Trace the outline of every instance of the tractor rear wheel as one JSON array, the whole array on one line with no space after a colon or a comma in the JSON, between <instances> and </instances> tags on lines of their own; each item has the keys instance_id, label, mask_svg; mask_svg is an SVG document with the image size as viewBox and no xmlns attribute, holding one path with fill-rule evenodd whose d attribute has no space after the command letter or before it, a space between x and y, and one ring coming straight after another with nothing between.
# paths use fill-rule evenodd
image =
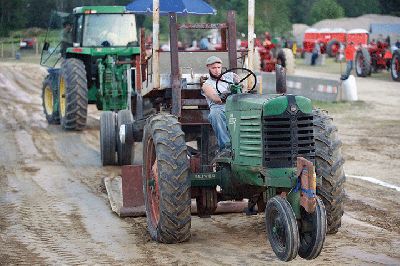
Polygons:
<instances>
[{"instance_id":1,"label":"tractor rear wheel","mask_svg":"<svg viewBox=\"0 0 400 266\"><path fill-rule=\"evenodd\" d=\"M332 234L337 232L341 224L341 220L344 210L343 202L345 197L344 183L346 178L343 167L344 161L341 151L342 142L338 138L336 126L333 125L331 117L324 111L318 109L313 111L314 121L314 132L316 156L315 164L317 179L322 181L317 186L317 194L321 197L326 208L327 222L327 231Z\"/></svg>"},{"instance_id":2,"label":"tractor rear wheel","mask_svg":"<svg viewBox=\"0 0 400 266\"><path fill-rule=\"evenodd\" d=\"M400 51L398 50L394 51L394 52L392 57L390 66L392 79L395 81L400 81Z\"/></svg>"},{"instance_id":3,"label":"tractor rear wheel","mask_svg":"<svg viewBox=\"0 0 400 266\"><path fill-rule=\"evenodd\" d=\"M74 58L69 58L64 61L61 67L59 89L59 101L61 124L64 129L71 130L82 130L85 126L87 117L88 95L87 82L85 66L82 61Z\"/></svg>"},{"instance_id":4,"label":"tractor rear wheel","mask_svg":"<svg viewBox=\"0 0 400 266\"><path fill-rule=\"evenodd\" d=\"M133 116L130 110L120 110L117 114L117 125L116 132L117 146L118 164L121 165L127 165L131 164L131 157L132 149L131 145L127 143L123 144L120 140L119 135L120 126L124 124L132 123L133 121ZM132 145L134 146L134 142Z\"/></svg>"},{"instance_id":5,"label":"tractor rear wheel","mask_svg":"<svg viewBox=\"0 0 400 266\"><path fill-rule=\"evenodd\" d=\"M369 75L371 72L371 57L367 49L363 48L359 49L358 49L356 53L355 63L355 67L357 76L361 77L365 77Z\"/></svg>"},{"instance_id":6,"label":"tractor rear wheel","mask_svg":"<svg viewBox=\"0 0 400 266\"><path fill-rule=\"evenodd\" d=\"M316 197L316 208L313 214L307 213L304 208L301 208L301 226L299 231L300 237L300 244L298 253L300 257L309 260L314 259L319 256L323 246L325 239L327 228L327 222L326 213L324 205L322 201L319 197Z\"/></svg>"},{"instance_id":7,"label":"tractor rear wheel","mask_svg":"<svg viewBox=\"0 0 400 266\"><path fill-rule=\"evenodd\" d=\"M275 196L268 201L265 210L266 230L269 241L274 252L279 259L283 261L289 261L294 259L297 255L299 247L299 233L295 215L288 201L280 196Z\"/></svg>"},{"instance_id":8,"label":"tractor rear wheel","mask_svg":"<svg viewBox=\"0 0 400 266\"><path fill-rule=\"evenodd\" d=\"M337 52L338 53L340 45L339 41L335 39L333 39L329 41L327 45L327 54L331 57L336 57Z\"/></svg>"},{"instance_id":9,"label":"tractor rear wheel","mask_svg":"<svg viewBox=\"0 0 400 266\"><path fill-rule=\"evenodd\" d=\"M116 129L115 114L111 111L102 111L100 118L100 137L101 159L103 166L110 165L116 165L116 159L115 155L116 151Z\"/></svg>"},{"instance_id":10,"label":"tractor rear wheel","mask_svg":"<svg viewBox=\"0 0 400 266\"><path fill-rule=\"evenodd\" d=\"M191 185L188 172L189 164L187 157L187 150L184 134L176 117L168 114L157 114L147 119L147 122L144 129L143 142L143 181L145 202L148 230L153 240L164 243L176 243L186 241L190 238L191 216L191 196L190 191Z\"/></svg>"},{"instance_id":11,"label":"tractor rear wheel","mask_svg":"<svg viewBox=\"0 0 400 266\"><path fill-rule=\"evenodd\" d=\"M57 101L58 101L57 94L57 89L53 87L52 81L50 77L51 76L47 76L43 83L42 94L42 103L45 116L49 124L60 124L60 118Z\"/></svg>"}]
</instances>

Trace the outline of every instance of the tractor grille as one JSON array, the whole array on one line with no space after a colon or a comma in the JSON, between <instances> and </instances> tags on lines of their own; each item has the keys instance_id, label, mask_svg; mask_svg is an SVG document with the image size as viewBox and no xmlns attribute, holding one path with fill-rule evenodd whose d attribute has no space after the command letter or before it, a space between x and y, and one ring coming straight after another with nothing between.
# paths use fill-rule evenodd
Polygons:
<instances>
[{"instance_id":1,"label":"tractor grille","mask_svg":"<svg viewBox=\"0 0 400 266\"><path fill-rule=\"evenodd\" d=\"M313 116L304 114L300 110L296 113L290 113L288 110L283 115L275 116L269 116L263 117L263 164L268 168L277 168L296 167L296 158L299 156L303 157L314 162L315 156L315 147L313 133Z\"/></svg>"}]
</instances>

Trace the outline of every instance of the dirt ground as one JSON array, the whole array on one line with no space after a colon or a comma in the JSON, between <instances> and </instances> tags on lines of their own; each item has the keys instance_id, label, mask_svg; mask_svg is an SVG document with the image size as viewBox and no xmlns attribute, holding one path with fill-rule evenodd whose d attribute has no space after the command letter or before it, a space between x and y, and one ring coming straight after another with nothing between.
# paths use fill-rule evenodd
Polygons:
<instances>
[{"instance_id":1,"label":"dirt ground","mask_svg":"<svg viewBox=\"0 0 400 266\"><path fill-rule=\"evenodd\" d=\"M192 238L188 243L170 245L160 244L151 241L146 229L145 218L129 218L121 219L111 211L102 183L102 177L119 175L120 167L101 167L99 141L99 113L92 105L89 110L88 127L82 132L65 132L58 126L47 124L41 106L41 86L46 70L34 64L0 63L0 264L56 264L79 265L83 264L188 265L260 265L280 263L267 242L263 215L249 216L242 214L217 215L207 218L192 217ZM345 168L348 175L372 177L400 187L400 84L390 80L389 75L384 78L357 79L359 101L354 103L320 104L328 109L334 118L343 142L343 151L346 159ZM313 263L319 265L336 264L379 264L400 265L400 191L348 176L346 184L347 197L343 224L337 235L328 235L322 253ZM297 67L297 74L321 76L321 72ZM310 263L297 257L293 263L304 264Z\"/></svg>"}]
</instances>

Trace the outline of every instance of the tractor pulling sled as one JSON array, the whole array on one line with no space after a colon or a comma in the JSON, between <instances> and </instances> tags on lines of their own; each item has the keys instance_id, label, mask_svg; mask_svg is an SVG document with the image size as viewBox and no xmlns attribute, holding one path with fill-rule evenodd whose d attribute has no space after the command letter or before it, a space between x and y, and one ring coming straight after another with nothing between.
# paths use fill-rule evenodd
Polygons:
<instances>
[{"instance_id":1,"label":"tractor pulling sled","mask_svg":"<svg viewBox=\"0 0 400 266\"><path fill-rule=\"evenodd\" d=\"M149 68L160 63L157 54L145 57L144 30L140 35L140 48L125 46L119 54L109 47L84 47L84 42L67 50L67 57L60 70L51 69L44 85L44 109L48 121L58 123L58 115L64 128L68 127L70 121L78 130L84 126L77 122L81 116L78 111L71 115L68 110L85 110L91 95L102 112L100 122L101 155L103 164L114 164L116 151L123 164L130 164L135 154L135 142L143 142L143 164L140 171L128 178L142 181L148 230L153 240L163 243L178 243L190 240L191 216L191 199L195 199L199 217L208 217L215 213L219 202L249 200L247 212L253 214L265 212L266 232L273 250L280 260L289 261L298 256L310 260L315 258L320 254L327 233L336 233L341 225L341 218L343 214L344 184L345 178L341 148L336 129L327 113L313 108L310 100L305 97L285 94L285 71L277 65L277 95L256 95L256 76L251 70L237 67L236 30L235 13L229 10L226 23L214 24L203 23L189 24L178 24L176 14L169 14L170 40L170 73L160 78L157 67ZM215 157L216 139L207 118L210 111L200 89L205 78L200 74L183 75L179 68L178 30L220 29L223 40L222 50L226 52L230 68L225 73L234 72L242 78L238 84L230 84L231 92L226 101L226 115L232 146L230 156ZM107 107L106 96L115 96L114 91L120 91L125 88L126 96L117 107ZM249 93L241 93L240 87L249 87ZM126 85L115 88L115 79ZM194 141L198 144L195 148L186 144ZM224 81L222 74L217 84ZM109 82L110 87L105 86L104 80Z\"/></svg>"}]
</instances>

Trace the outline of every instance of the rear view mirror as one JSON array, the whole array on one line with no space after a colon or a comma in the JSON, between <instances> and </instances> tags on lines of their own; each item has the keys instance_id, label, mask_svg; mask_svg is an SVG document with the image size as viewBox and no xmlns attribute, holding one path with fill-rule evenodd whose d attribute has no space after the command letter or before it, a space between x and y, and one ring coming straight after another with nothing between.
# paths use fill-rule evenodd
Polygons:
<instances>
[{"instance_id":1,"label":"rear view mirror","mask_svg":"<svg viewBox=\"0 0 400 266\"><path fill-rule=\"evenodd\" d=\"M45 51L48 51L50 44L49 42L45 42L43 46L43 50Z\"/></svg>"}]
</instances>

